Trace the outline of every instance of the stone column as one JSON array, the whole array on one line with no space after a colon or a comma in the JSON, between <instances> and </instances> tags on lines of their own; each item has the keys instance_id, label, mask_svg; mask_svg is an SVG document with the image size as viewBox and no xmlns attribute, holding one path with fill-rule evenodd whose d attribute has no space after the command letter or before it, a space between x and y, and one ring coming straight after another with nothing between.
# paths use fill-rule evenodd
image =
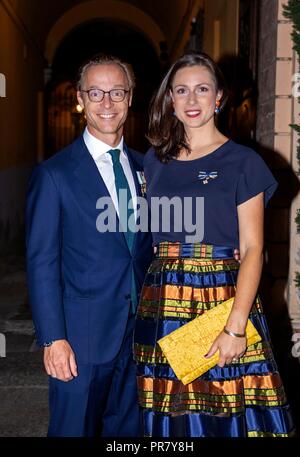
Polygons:
<instances>
[{"instance_id":1,"label":"stone column","mask_svg":"<svg viewBox=\"0 0 300 457\"><path fill-rule=\"evenodd\" d=\"M295 217L300 204L298 171L297 146L298 135L289 125L293 123L300 124L298 99L292 96L293 76L298 67L291 37L292 23L283 16L283 6L288 0L261 0L260 5L260 29L258 75L258 89L259 93L257 119L257 140L261 147L261 154L270 166L279 182L279 190L276 197L272 201L267 213L266 242L267 251L266 274L269 287L271 291L270 300L271 304L270 311L274 318L280 320L287 308L293 331L300 329L300 294L294 280L298 270L300 274L300 235L296 233Z\"/></svg>"},{"instance_id":2,"label":"stone column","mask_svg":"<svg viewBox=\"0 0 300 457\"><path fill-rule=\"evenodd\" d=\"M300 290L295 281L297 274L300 274L300 235L297 231L297 226L295 219L300 208L300 192L298 191L292 202L290 214L290 253L289 270L288 295L289 311L293 328L295 331L300 332ZM291 123L294 124L300 125L300 105L299 101L300 91L300 66L295 52L293 50L289 65L290 75L293 87L292 88L291 119ZM293 128L290 138L291 162L291 166L297 176L300 169L300 163L297 154L298 141L300 140L300 136Z\"/></svg>"},{"instance_id":3,"label":"stone column","mask_svg":"<svg viewBox=\"0 0 300 457\"><path fill-rule=\"evenodd\" d=\"M296 54L292 49L293 43L291 38L292 26L291 22L283 15L283 4L287 4L287 0L279 0L278 18L277 54L276 73L276 79L275 140L274 147L284 158L294 172L294 182L286 183L291 186L292 196L292 201L290 206L289 223L290 221L289 230L290 243L289 254L289 271L287 287L287 300L290 319L294 331L300 331L300 296L299 289L295 284L296 272L300 273L300 234L297 234L297 227L295 222L295 218L300 207L299 179L298 174L300 166L297 156L297 143L299 139L298 133L288 125L292 124L296 124L300 125L300 105L294 89L294 77L295 73L299 73L299 66Z\"/></svg>"}]
</instances>

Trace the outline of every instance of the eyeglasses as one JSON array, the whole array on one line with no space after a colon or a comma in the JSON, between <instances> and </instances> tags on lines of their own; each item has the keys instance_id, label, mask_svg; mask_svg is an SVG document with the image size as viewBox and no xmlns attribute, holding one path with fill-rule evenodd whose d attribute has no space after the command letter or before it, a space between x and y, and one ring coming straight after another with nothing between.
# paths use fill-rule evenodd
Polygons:
<instances>
[{"instance_id":1,"label":"eyeglasses","mask_svg":"<svg viewBox=\"0 0 300 457\"><path fill-rule=\"evenodd\" d=\"M109 94L110 99L114 102L122 102L125 98L129 90L121 89L113 89L109 91L104 91L100 89L94 88L96 89L82 90L80 91L83 92L87 93L90 101L93 102L101 102L104 98L105 93Z\"/></svg>"}]
</instances>

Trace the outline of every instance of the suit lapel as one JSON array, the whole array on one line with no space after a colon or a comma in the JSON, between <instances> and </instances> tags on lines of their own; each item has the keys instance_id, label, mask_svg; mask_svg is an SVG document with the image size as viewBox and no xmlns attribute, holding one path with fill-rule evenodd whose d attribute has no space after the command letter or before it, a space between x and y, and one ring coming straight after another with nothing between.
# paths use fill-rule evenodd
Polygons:
<instances>
[{"instance_id":1,"label":"suit lapel","mask_svg":"<svg viewBox=\"0 0 300 457\"><path fill-rule=\"evenodd\" d=\"M95 163L84 142L83 137L80 137L77 142L74 143L73 154L74 164L73 171L77 180L79 181L84 190L95 203L95 206L98 198L105 196L110 196L106 186L99 172Z\"/></svg>"},{"instance_id":2,"label":"suit lapel","mask_svg":"<svg viewBox=\"0 0 300 457\"><path fill-rule=\"evenodd\" d=\"M133 158L131 154L130 149L124 143L124 148L128 158L130 166L134 181L135 185L136 194L139 198L140 197L142 196L141 192L141 188L139 183L137 175L137 171L143 170L141 169Z\"/></svg>"},{"instance_id":3,"label":"suit lapel","mask_svg":"<svg viewBox=\"0 0 300 457\"><path fill-rule=\"evenodd\" d=\"M72 170L75 178L79 183L95 207L97 200L101 197L110 197L109 192L95 163L84 142L83 135L74 142L72 152L73 166ZM137 171L142 171L142 168L134 159L129 148L124 143L124 148L127 154L129 162L135 185L136 193L137 197L142 197L141 188L140 184L138 180ZM119 219L117 213L115 212L117 220L117 231L116 235L121 237L121 238L129 250L124 233L119 231ZM134 242L133 251L134 253L143 235L139 230L135 235Z\"/></svg>"},{"instance_id":4,"label":"suit lapel","mask_svg":"<svg viewBox=\"0 0 300 457\"><path fill-rule=\"evenodd\" d=\"M98 169L92 157L87 148L82 136L73 144L72 157L74 161L73 171L75 178L79 183L91 201L95 208L97 200L101 197L106 197L110 198L110 194ZM117 213L114 208L117 224L117 230L116 235L121 237L126 246L128 247L124 233L119 231L119 218Z\"/></svg>"},{"instance_id":5,"label":"suit lapel","mask_svg":"<svg viewBox=\"0 0 300 457\"><path fill-rule=\"evenodd\" d=\"M128 156L129 161L134 180L136 191L137 197L144 197L142 194L141 190L141 186L138 179L137 172L138 171L143 171L142 166L139 165L133 158L129 148L125 145L125 149ZM136 251L137 247L141 245L144 236L147 235L139 230L139 231L136 232L134 240L133 251L134 252ZM149 212L148 215L149 217Z\"/></svg>"}]
</instances>

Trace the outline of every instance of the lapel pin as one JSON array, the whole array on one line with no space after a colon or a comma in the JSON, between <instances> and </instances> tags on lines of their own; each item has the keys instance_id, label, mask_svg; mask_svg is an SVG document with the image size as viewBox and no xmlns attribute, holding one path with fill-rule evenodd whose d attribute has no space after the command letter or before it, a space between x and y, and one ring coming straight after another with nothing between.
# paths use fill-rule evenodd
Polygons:
<instances>
[{"instance_id":1,"label":"lapel pin","mask_svg":"<svg viewBox=\"0 0 300 457\"><path fill-rule=\"evenodd\" d=\"M216 179L218 176L218 172L214 171L213 172L199 171L198 179L200 179L201 180L203 184L207 184L209 180L214 179Z\"/></svg>"}]
</instances>

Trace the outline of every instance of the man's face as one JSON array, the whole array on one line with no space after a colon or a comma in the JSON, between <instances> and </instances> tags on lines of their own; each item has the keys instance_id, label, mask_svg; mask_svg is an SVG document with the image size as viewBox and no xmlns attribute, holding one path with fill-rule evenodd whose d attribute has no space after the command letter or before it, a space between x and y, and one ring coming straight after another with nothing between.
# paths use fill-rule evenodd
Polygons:
<instances>
[{"instance_id":1,"label":"man's face","mask_svg":"<svg viewBox=\"0 0 300 457\"><path fill-rule=\"evenodd\" d=\"M113 146L119 143L123 133L123 127L126 120L132 96L131 92L127 93L123 101L119 102L113 102L108 93L105 94L103 100L99 102L90 102L87 92L79 91L77 93L78 102L84 110L88 128L91 134L104 142ZM120 66L116 64L100 64L91 67L87 70L83 81L81 89L85 90L94 89L100 89L104 91L109 91L113 89L120 89L129 90L129 84L126 75Z\"/></svg>"}]
</instances>

